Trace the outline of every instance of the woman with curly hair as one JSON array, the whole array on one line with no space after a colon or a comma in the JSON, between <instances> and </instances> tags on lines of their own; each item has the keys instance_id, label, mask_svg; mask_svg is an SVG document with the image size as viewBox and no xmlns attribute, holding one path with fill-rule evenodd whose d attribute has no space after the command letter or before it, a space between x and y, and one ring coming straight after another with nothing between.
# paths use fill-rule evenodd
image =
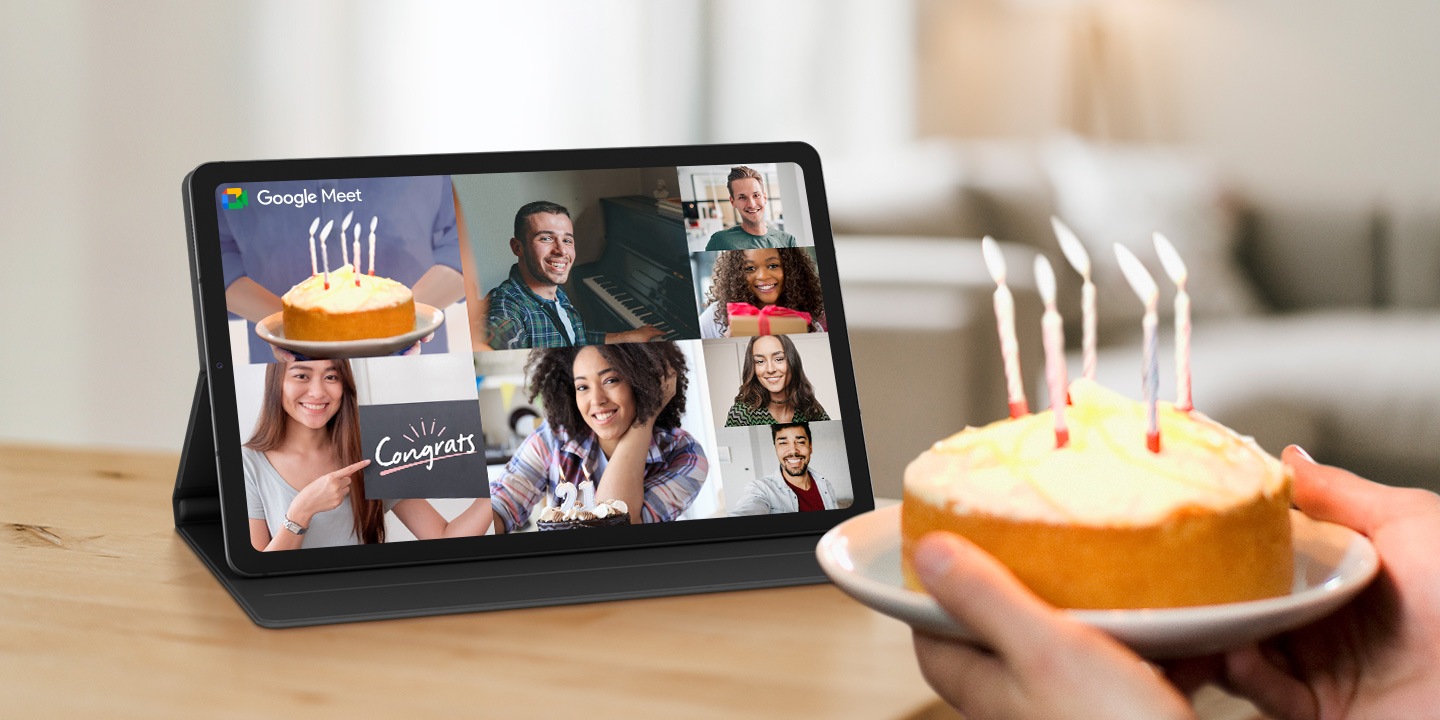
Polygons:
<instances>
[{"instance_id":1,"label":"woman with curly hair","mask_svg":"<svg viewBox=\"0 0 1440 720\"><path fill-rule=\"evenodd\" d=\"M625 501L632 523L674 521L695 499L708 473L708 462L698 441L680 427L688 386L686 357L673 341L534 349L527 364L531 401L540 396L545 408L545 420L528 438L490 487L496 533L515 532L526 527L536 505L562 482L594 481L596 499Z\"/></svg>"},{"instance_id":2,"label":"woman with curly hair","mask_svg":"<svg viewBox=\"0 0 1440 720\"><path fill-rule=\"evenodd\" d=\"M268 551L384 542L386 512L392 512L419 539L481 535L488 529L492 516L487 499L479 499L449 522L425 499L381 500L366 498L362 469L371 463L363 457L355 379L347 360L280 361L267 366L260 413L251 436L241 449L251 542L255 550Z\"/></svg>"},{"instance_id":3,"label":"woman with curly hair","mask_svg":"<svg viewBox=\"0 0 1440 720\"><path fill-rule=\"evenodd\" d=\"M743 379L734 403L727 414L725 427L826 421L830 418L816 398L813 387L805 376L801 359L793 342L785 335L765 335L751 338L746 355L749 360L744 364Z\"/></svg>"},{"instance_id":4,"label":"woman with curly hair","mask_svg":"<svg viewBox=\"0 0 1440 720\"><path fill-rule=\"evenodd\" d=\"M700 317L702 339L729 337L728 303L747 303L759 308L776 305L811 314L811 332L825 332L824 302L817 270L813 260L805 249L778 249L732 250L721 253L715 263L711 286L706 297L707 306Z\"/></svg>"}]
</instances>

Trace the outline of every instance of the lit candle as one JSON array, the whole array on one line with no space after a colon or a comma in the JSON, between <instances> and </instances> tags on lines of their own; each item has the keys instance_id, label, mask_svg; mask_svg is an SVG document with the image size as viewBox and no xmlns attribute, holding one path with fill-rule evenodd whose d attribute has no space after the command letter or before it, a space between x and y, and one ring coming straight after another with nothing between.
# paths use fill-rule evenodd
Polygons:
<instances>
[{"instance_id":1,"label":"lit candle","mask_svg":"<svg viewBox=\"0 0 1440 720\"><path fill-rule=\"evenodd\" d=\"M333 220L327 222L321 231L321 249L324 272L324 289L328 290L330 286L329 282L328 267L328 254L326 242L328 236L332 230L334 224Z\"/></svg>"},{"instance_id":2,"label":"lit candle","mask_svg":"<svg viewBox=\"0 0 1440 720\"><path fill-rule=\"evenodd\" d=\"M372 220L370 224L369 242L368 273L373 276L375 272L375 242L376 238L375 231L378 220L378 216L372 216Z\"/></svg>"},{"instance_id":3,"label":"lit candle","mask_svg":"<svg viewBox=\"0 0 1440 720\"><path fill-rule=\"evenodd\" d=\"M1166 273L1178 288L1174 302L1177 399L1176 406L1181 412L1192 411L1190 357L1191 321L1191 301L1186 288L1188 272L1184 262L1170 241L1157 231L1153 237L1158 256Z\"/></svg>"},{"instance_id":4,"label":"lit candle","mask_svg":"<svg viewBox=\"0 0 1440 720\"><path fill-rule=\"evenodd\" d=\"M1082 293L1082 349L1083 357L1082 374L1085 379L1094 381L1096 368L1096 332L1097 322L1096 299L1096 288L1092 280L1090 259L1084 246L1073 232L1059 219L1052 216L1052 224L1063 253L1070 264L1083 278Z\"/></svg>"},{"instance_id":5,"label":"lit candle","mask_svg":"<svg viewBox=\"0 0 1440 720\"><path fill-rule=\"evenodd\" d=\"M1001 349L1007 381L1008 401L1011 417L1016 418L1028 414L1028 407L1024 392L1019 363L1018 346L1015 330L1013 295L1006 284L1006 264L997 242L991 236L985 236L981 242L987 269L998 286L993 296Z\"/></svg>"},{"instance_id":6,"label":"lit candle","mask_svg":"<svg viewBox=\"0 0 1440 720\"><path fill-rule=\"evenodd\" d=\"M341 247L342 251L342 263L348 265L349 261L346 250L345 242L354 211L349 211L344 217L342 221L342 226L340 234ZM359 262L357 257L356 262Z\"/></svg>"},{"instance_id":7,"label":"lit candle","mask_svg":"<svg viewBox=\"0 0 1440 720\"><path fill-rule=\"evenodd\" d=\"M318 274L317 260L315 244L315 234L319 226L320 218L317 216L309 228L309 248L312 267L312 276Z\"/></svg>"},{"instance_id":8,"label":"lit candle","mask_svg":"<svg viewBox=\"0 0 1440 720\"><path fill-rule=\"evenodd\" d=\"M1045 306L1042 318L1042 338L1045 352L1047 377L1051 409L1053 413L1057 449L1068 445L1069 434L1065 418L1065 412L1068 380L1064 346L1062 321L1056 306L1056 280L1052 266L1045 256L1037 255L1035 262L1035 275L1037 287Z\"/></svg>"},{"instance_id":9,"label":"lit candle","mask_svg":"<svg viewBox=\"0 0 1440 720\"><path fill-rule=\"evenodd\" d=\"M580 499L580 504L582 509L593 510L595 503L595 487L593 481L589 479L589 474L587 469L584 476L587 478L579 483L578 488ZM582 470L585 468L582 462Z\"/></svg>"},{"instance_id":10,"label":"lit candle","mask_svg":"<svg viewBox=\"0 0 1440 720\"><path fill-rule=\"evenodd\" d=\"M359 287L360 283L359 277L360 273L358 265L360 256L360 239L361 229L358 223L354 229L353 242L355 265L352 269L352 274L356 286Z\"/></svg>"},{"instance_id":11,"label":"lit candle","mask_svg":"<svg viewBox=\"0 0 1440 720\"><path fill-rule=\"evenodd\" d=\"M1157 410L1158 371L1157 360L1157 324L1158 287L1153 278L1131 251L1116 243L1115 251L1121 270L1134 291L1146 306L1142 323L1144 339L1144 355L1142 371L1142 381L1144 397L1147 409L1147 446L1151 452L1160 453L1160 439Z\"/></svg>"}]
</instances>

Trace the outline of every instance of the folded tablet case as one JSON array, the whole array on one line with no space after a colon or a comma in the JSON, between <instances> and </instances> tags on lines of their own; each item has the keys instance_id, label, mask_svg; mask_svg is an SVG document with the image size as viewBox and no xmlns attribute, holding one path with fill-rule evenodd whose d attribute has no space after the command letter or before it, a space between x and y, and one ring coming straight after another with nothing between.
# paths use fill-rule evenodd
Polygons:
<instances>
[{"instance_id":1,"label":"folded tablet case","mask_svg":"<svg viewBox=\"0 0 1440 720\"><path fill-rule=\"evenodd\" d=\"M231 570L225 556L208 390L203 372L197 384L172 500L176 530L257 625L276 628L736 590L828 582L815 557L816 536L811 535L482 560L264 577L244 577Z\"/></svg>"}]
</instances>

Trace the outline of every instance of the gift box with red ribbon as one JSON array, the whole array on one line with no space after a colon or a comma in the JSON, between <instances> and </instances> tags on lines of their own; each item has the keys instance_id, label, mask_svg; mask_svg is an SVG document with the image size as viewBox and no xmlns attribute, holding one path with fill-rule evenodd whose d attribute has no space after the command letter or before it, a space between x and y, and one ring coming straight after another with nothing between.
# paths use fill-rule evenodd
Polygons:
<instances>
[{"instance_id":1,"label":"gift box with red ribbon","mask_svg":"<svg viewBox=\"0 0 1440 720\"><path fill-rule=\"evenodd\" d=\"M811 314L776 305L770 305L759 309L748 303L727 303L727 309L729 320L729 336L734 337L781 334L796 334L810 332Z\"/></svg>"}]
</instances>

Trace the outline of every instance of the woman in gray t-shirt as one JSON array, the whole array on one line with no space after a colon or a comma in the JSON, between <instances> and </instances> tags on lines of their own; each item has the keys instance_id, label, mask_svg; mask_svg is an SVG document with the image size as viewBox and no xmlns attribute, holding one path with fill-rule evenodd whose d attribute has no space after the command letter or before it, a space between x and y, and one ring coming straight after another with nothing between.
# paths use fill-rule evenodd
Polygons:
<instances>
[{"instance_id":1,"label":"woman in gray t-shirt","mask_svg":"<svg viewBox=\"0 0 1440 720\"><path fill-rule=\"evenodd\" d=\"M242 449L251 543L261 551L384 542L384 515L391 510L418 539L485 534L493 517L488 497L479 499L453 520L447 522L424 498L389 501L365 499L361 470L371 462L362 458L359 418L354 377L346 360L284 361L267 366L260 414L251 436Z\"/></svg>"}]
</instances>

